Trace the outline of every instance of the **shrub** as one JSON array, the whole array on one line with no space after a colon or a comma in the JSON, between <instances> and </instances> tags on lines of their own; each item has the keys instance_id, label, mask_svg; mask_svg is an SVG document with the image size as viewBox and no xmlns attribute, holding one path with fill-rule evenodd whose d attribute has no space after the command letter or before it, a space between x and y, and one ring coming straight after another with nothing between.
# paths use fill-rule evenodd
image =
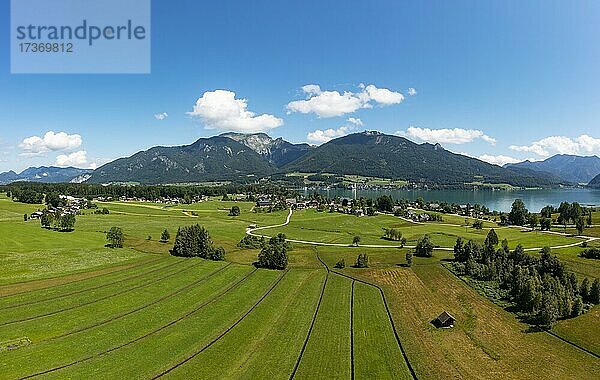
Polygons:
<instances>
[{"instance_id":1,"label":"shrub","mask_svg":"<svg viewBox=\"0 0 600 380\"><path fill-rule=\"evenodd\" d=\"M341 269L345 268L346 264L345 265L345 261L346 260L342 259L340 260L335 264L334 268Z\"/></svg>"},{"instance_id":2,"label":"shrub","mask_svg":"<svg viewBox=\"0 0 600 380\"><path fill-rule=\"evenodd\" d=\"M170 239L170 234L166 228L162 233L161 236L160 241L164 243L168 242Z\"/></svg>"},{"instance_id":3,"label":"shrub","mask_svg":"<svg viewBox=\"0 0 600 380\"><path fill-rule=\"evenodd\" d=\"M237 247L241 248L256 249L262 248L265 244L265 242L264 237L259 238L255 236L247 235L245 235L240 241L237 245Z\"/></svg>"},{"instance_id":4,"label":"shrub","mask_svg":"<svg viewBox=\"0 0 600 380\"><path fill-rule=\"evenodd\" d=\"M434 246L429 235L425 234L417 243L415 250L415 254L418 256L425 257L432 257L433 253Z\"/></svg>"},{"instance_id":5,"label":"shrub","mask_svg":"<svg viewBox=\"0 0 600 380\"><path fill-rule=\"evenodd\" d=\"M113 227L106 233L106 238L108 242L108 246L112 248L121 248L123 247L124 239L124 235L122 229L119 227Z\"/></svg>"},{"instance_id":6,"label":"shrub","mask_svg":"<svg viewBox=\"0 0 600 380\"><path fill-rule=\"evenodd\" d=\"M239 216L240 214L240 208L236 205L230 208L229 216Z\"/></svg>"},{"instance_id":7,"label":"shrub","mask_svg":"<svg viewBox=\"0 0 600 380\"><path fill-rule=\"evenodd\" d=\"M410 267L412 266L413 254L412 252L407 252L406 255L406 262L408 267Z\"/></svg>"},{"instance_id":8,"label":"shrub","mask_svg":"<svg viewBox=\"0 0 600 380\"><path fill-rule=\"evenodd\" d=\"M363 254L359 254L356 261L355 267L360 268L368 268L368 255L365 253L361 253Z\"/></svg>"}]
</instances>

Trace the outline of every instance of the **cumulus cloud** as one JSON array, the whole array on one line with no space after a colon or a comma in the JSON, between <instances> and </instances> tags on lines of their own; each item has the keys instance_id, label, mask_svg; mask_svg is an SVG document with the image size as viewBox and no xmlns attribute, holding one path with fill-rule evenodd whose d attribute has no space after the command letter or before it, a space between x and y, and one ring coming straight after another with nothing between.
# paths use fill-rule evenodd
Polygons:
<instances>
[{"instance_id":1,"label":"cumulus cloud","mask_svg":"<svg viewBox=\"0 0 600 380\"><path fill-rule=\"evenodd\" d=\"M87 156L87 151L82 150L67 154L62 154L56 157L55 165L58 166L64 167L73 166L80 167L85 165L88 163Z\"/></svg>"},{"instance_id":2,"label":"cumulus cloud","mask_svg":"<svg viewBox=\"0 0 600 380\"><path fill-rule=\"evenodd\" d=\"M358 118L351 117L346 120L353 125L358 126L356 127L362 126L364 125L361 119L359 118Z\"/></svg>"},{"instance_id":3,"label":"cumulus cloud","mask_svg":"<svg viewBox=\"0 0 600 380\"><path fill-rule=\"evenodd\" d=\"M417 94L417 92L415 88L411 87L409 89L408 87L407 93L409 96L413 96Z\"/></svg>"},{"instance_id":4,"label":"cumulus cloud","mask_svg":"<svg viewBox=\"0 0 600 380\"><path fill-rule=\"evenodd\" d=\"M305 100L298 100L289 102L286 106L288 113L297 112L305 114L309 113L313 113L323 118L340 116L345 114L352 113L362 108L372 108L374 104L383 106L401 103L404 99L403 94L384 88L379 88L371 84L367 86L360 84L359 87L361 91L357 93L346 91L342 93L335 91L322 91L319 85L314 84L310 84L302 87L303 92L308 96Z\"/></svg>"},{"instance_id":5,"label":"cumulus cloud","mask_svg":"<svg viewBox=\"0 0 600 380\"><path fill-rule=\"evenodd\" d=\"M575 155L584 154L596 154L600 153L600 139L595 138L585 134L575 138L563 136L550 136L537 141L535 141L528 145L511 145L510 149L515 151L535 153L537 155L543 157L547 157L553 154L571 154Z\"/></svg>"},{"instance_id":6,"label":"cumulus cloud","mask_svg":"<svg viewBox=\"0 0 600 380\"><path fill-rule=\"evenodd\" d=\"M434 129L415 127L410 126L406 131L399 131L395 134L432 143L440 143L461 144L471 142L477 139L480 139L493 145L497 142L495 139L485 134L480 130L456 128L452 129Z\"/></svg>"},{"instance_id":7,"label":"cumulus cloud","mask_svg":"<svg viewBox=\"0 0 600 380\"><path fill-rule=\"evenodd\" d=\"M317 143L325 143L335 138L343 136L349 133L353 128L348 126L343 126L337 129L316 130L308 133L307 138L309 141Z\"/></svg>"},{"instance_id":8,"label":"cumulus cloud","mask_svg":"<svg viewBox=\"0 0 600 380\"><path fill-rule=\"evenodd\" d=\"M256 115L254 112L248 111L247 99L235 99L235 92L224 90L206 91L196 102L192 111L187 113L190 117L197 119L202 122L207 129L215 129L248 133L265 132L271 129L279 127L283 124L283 120L272 115L268 114Z\"/></svg>"},{"instance_id":9,"label":"cumulus cloud","mask_svg":"<svg viewBox=\"0 0 600 380\"><path fill-rule=\"evenodd\" d=\"M154 118L157 120L161 121L166 119L168 118L168 114L166 112L162 112L160 113L154 114Z\"/></svg>"},{"instance_id":10,"label":"cumulus cloud","mask_svg":"<svg viewBox=\"0 0 600 380\"><path fill-rule=\"evenodd\" d=\"M21 155L35 155L45 153L51 151L58 151L75 149L82 145L82 139L80 135L76 134L70 135L64 132L60 132L56 133L52 131L48 131L43 137L33 136L25 138L19 146L24 151Z\"/></svg>"},{"instance_id":11,"label":"cumulus cloud","mask_svg":"<svg viewBox=\"0 0 600 380\"><path fill-rule=\"evenodd\" d=\"M485 154L477 157L479 160L483 161L500 166L502 166L506 164L519 162L523 161L513 157L502 155L491 155Z\"/></svg>"}]
</instances>

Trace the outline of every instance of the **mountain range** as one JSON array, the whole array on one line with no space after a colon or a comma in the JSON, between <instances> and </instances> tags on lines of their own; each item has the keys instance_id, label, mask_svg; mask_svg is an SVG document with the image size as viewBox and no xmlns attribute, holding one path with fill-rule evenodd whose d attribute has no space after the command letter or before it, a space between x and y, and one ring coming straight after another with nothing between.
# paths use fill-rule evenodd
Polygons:
<instances>
[{"instance_id":1,"label":"mountain range","mask_svg":"<svg viewBox=\"0 0 600 380\"><path fill-rule=\"evenodd\" d=\"M157 146L125 158L121 158L106 164L93 171L73 168L31 168L19 174L9 172L0 174L0 184L16 181L67 182L85 180L90 183L136 182L146 184L191 183L219 181L254 182L262 178L294 172L325 173L399 179L427 185L459 185L475 183L508 184L521 187L549 187L572 182L552 173L521 165L502 167L448 151L438 144L417 144L405 138L373 131L365 131L334 139L317 147L306 144L294 144L279 138L274 139L263 133L252 134L228 133L207 138L201 138L192 144L172 147Z\"/></svg>"},{"instance_id":2,"label":"mountain range","mask_svg":"<svg viewBox=\"0 0 600 380\"><path fill-rule=\"evenodd\" d=\"M48 183L69 182L83 182L88 179L93 170L89 169L82 169L71 167L43 167L30 167L19 173L11 171L0 173L0 184L6 184L19 181Z\"/></svg>"},{"instance_id":3,"label":"mountain range","mask_svg":"<svg viewBox=\"0 0 600 380\"><path fill-rule=\"evenodd\" d=\"M401 137L375 132L362 132L334 139L318 147L313 147L307 144L292 144L280 138L274 139L263 133L255 134L228 133L208 138L202 138L190 145L170 147L156 147L109 163L95 170L87 182L94 183L119 182L162 183L184 183L231 180L236 181L253 181L276 173L304 172L346 174L399 179L430 184L460 184L473 182L506 183L516 186L551 186L559 184L561 180L550 174L524 169L507 169L445 150L440 145L418 144Z\"/></svg>"},{"instance_id":4,"label":"mountain range","mask_svg":"<svg viewBox=\"0 0 600 380\"><path fill-rule=\"evenodd\" d=\"M544 172L552 174L567 182L585 184L589 182L600 173L600 158L596 156L578 156L574 155L558 154L545 160L532 162L528 160L523 162L511 164L506 164L504 167L509 169L524 168L539 172Z\"/></svg>"}]
</instances>

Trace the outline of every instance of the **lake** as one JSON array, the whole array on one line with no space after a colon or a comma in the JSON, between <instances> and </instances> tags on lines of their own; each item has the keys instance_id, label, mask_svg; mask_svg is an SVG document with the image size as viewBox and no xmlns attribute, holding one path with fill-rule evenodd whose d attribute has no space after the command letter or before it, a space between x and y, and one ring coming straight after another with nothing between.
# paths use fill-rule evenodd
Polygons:
<instances>
[{"instance_id":1,"label":"lake","mask_svg":"<svg viewBox=\"0 0 600 380\"><path fill-rule=\"evenodd\" d=\"M538 212L546 205L558 206L562 202L578 202L584 206L600 206L600 189L574 188L567 189L538 189L516 190L430 190L376 190L326 189L316 190L319 193L333 197L338 196L352 198L362 197L373 198L383 194L391 195L395 199L403 199L414 200L421 197L426 201L444 201L450 203L464 204L468 203L484 205L491 210L504 211L509 211L514 200L518 198L522 199L530 211ZM309 194L316 191L309 189L303 192Z\"/></svg>"}]
</instances>

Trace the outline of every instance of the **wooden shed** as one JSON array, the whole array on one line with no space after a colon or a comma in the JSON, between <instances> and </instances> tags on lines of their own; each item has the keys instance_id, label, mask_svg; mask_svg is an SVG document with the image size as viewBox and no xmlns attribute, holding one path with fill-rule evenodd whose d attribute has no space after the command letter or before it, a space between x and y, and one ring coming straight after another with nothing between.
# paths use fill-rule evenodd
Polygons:
<instances>
[{"instance_id":1,"label":"wooden shed","mask_svg":"<svg viewBox=\"0 0 600 380\"><path fill-rule=\"evenodd\" d=\"M433 324L437 326L437 327L446 328L452 328L454 325L456 319L450 314L448 312L444 311L438 316L438 317L433 320Z\"/></svg>"}]
</instances>

